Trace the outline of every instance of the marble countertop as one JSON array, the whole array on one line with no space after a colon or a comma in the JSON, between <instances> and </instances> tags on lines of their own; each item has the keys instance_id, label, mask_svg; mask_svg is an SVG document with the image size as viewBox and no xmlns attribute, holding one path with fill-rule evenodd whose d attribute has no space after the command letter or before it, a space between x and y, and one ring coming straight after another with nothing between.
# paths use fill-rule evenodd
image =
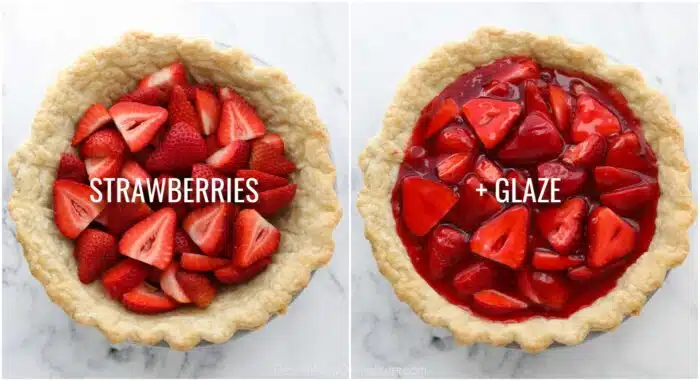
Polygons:
<instances>
[{"instance_id":1,"label":"marble countertop","mask_svg":"<svg viewBox=\"0 0 700 381\"><path fill-rule=\"evenodd\" d=\"M49 300L40 284L30 275L7 210L7 200L12 190L12 181L7 170L7 159L28 136L34 112L57 73L85 50L100 44L112 43L126 30L137 29L204 37L242 48L274 66L282 67L298 88L314 99L321 117L330 129L335 162L339 171L337 186L342 205L348 205L348 79L348 24L346 4L227 4L221 3L168 5L142 2L136 7L99 7L99 17L95 15L96 8L52 2L35 5L16 3L4 9L2 26L5 39L3 101L3 258L2 275L3 297L3 378L102 378L106 377L137 378L347 377L349 292L347 218L336 229L336 254L330 266L317 272L309 286L292 305L284 317L276 319L260 331L222 345L208 346L186 353L130 344L110 345L97 329L77 325L57 306Z\"/></svg>"},{"instance_id":2,"label":"marble countertop","mask_svg":"<svg viewBox=\"0 0 700 381\"><path fill-rule=\"evenodd\" d=\"M697 9L695 4L676 5L660 4L512 4L442 3L382 4L356 3L351 6L352 94L352 155L353 161L380 128L382 117L400 80L412 66L441 43L465 38L478 26L491 25L546 34L563 35L574 41L595 44L619 61L641 68L651 86L658 88L669 98L676 115L686 130L685 146L694 174L698 174L697 117ZM396 297L387 281L378 273L368 242L364 239L362 217L352 208L352 373L354 377L365 377L538 378L577 378L698 377L698 327L697 228L692 228L691 254L683 265L671 273L664 285L648 303L639 317L632 318L616 330L576 347L551 350L541 355L529 355L517 350L477 345L469 347L456 346L446 331L429 327ZM353 201L362 184L361 172L354 166L352 172Z\"/></svg>"}]
</instances>

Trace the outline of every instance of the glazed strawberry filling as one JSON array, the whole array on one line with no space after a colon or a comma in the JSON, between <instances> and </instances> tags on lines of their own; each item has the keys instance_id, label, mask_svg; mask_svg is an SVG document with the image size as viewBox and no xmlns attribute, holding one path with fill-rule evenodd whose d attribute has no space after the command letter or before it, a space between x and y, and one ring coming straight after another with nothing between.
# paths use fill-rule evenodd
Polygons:
<instances>
[{"instance_id":1,"label":"glazed strawberry filling","mask_svg":"<svg viewBox=\"0 0 700 381\"><path fill-rule=\"evenodd\" d=\"M623 272L647 250L654 233L659 191L655 156L645 139L641 127L622 94L606 82L589 76L541 66L525 57L506 57L459 76L423 109L409 142L392 196L392 206L398 233L418 273L448 301L489 319L500 321L520 321L536 316L565 318L610 292Z\"/></svg>"}]
</instances>

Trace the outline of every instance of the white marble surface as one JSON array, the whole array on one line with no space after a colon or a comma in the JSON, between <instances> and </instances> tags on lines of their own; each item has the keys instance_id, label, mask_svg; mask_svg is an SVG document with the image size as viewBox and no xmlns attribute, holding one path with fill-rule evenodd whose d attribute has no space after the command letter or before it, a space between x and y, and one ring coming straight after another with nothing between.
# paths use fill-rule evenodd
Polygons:
<instances>
[{"instance_id":1,"label":"white marble surface","mask_svg":"<svg viewBox=\"0 0 700 381\"><path fill-rule=\"evenodd\" d=\"M7 212L7 199L13 185L7 169L7 157L27 138L34 112L42 98L44 89L51 84L59 70L68 65L85 50L99 44L112 43L125 30L138 29L206 37L240 47L273 65L282 67L297 86L315 99L320 115L330 129L335 162L339 169L338 188L343 205L348 205L348 79L348 25L346 4L188 4L143 2L122 7L101 3L86 7L84 2L72 6L50 2L38 5L17 3L4 9L2 26L5 37L3 104L3 298L3 377L141 378L160 377L234 378L247 377L345 377L348 373L348 254L347 219L336 230L336 254L330 266L317 272L310 285L293 304L286 315L272 322L261 331L223 345L204 347L186 354L129 344L111 346L95 328L77 325L48 299L41 286L30 274L15 237L14 226Z\"/></svg>"},{"instance_id":2,"label":"white marble surface","mask_svg":"<svg viewBox=\"0 0 700 381\"><path fill-rule=\"evenodd\" d=\"M512 29L563 35L573 40L595 44L620 61L640 67L649 82L667 95L686 131L686 148L697 180L697 10L694 4L678 5L542 4L451 4L353 4L351 8L352 90L352 156L354 160L377 130L398 83L411 67L441 43L465 38L476 28L483 25L496 25ZM692 254L682 266L672 272L663 287L649 302L640 316L629 320L616 330L577 347L552 350L540 355L526 355L519 351L478 345L471 347L456 347L446 331L428 328L405 304L398 301L388 283L378 272L369 245L364 237L362 219L353 207L352 226L352 376L414 377L419 376L473 378L479 377L572 378L698 377L697 237L695 227L692 234ZM361 187L361 173L355 167L352 172L353 198ZM693 192L697 201L697 186Z\"/></svg>"}]
</instances>

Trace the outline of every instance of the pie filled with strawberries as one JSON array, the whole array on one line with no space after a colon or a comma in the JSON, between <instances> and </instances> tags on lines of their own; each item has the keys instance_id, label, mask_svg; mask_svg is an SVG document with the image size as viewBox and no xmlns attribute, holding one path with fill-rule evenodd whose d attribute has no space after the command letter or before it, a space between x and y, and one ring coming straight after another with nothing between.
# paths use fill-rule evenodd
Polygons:
<instances>
[{"instance_id":1,"label":"pie filled with strawberries","mask_svg":"<svg viewBox=\"0 0 700 381\"><path fill-rule=\"evenodd\" d=\"M695 213L688 186L689 168L683 153L682 133L663 96L646 87L637 70L607 63L604 54L592 48L569 46L564 40L483 28L469 41L444 45L429 60L413 69L399 90L379 136L372 141L360 159L366 181L358 203L366 219L366 229L381 271L393 282L396 293L430 324L450 328L461 343L485 342L501 346L515 341L527 351L542 351L554 341L569 345L581 342L590 330L610 330L629 315L639 313L648 295L661 285L667 271L682 262L688 252L687 232ZM418 97L414 90L419 84L423 90Z\"/></svg>"},{"instance_id":2,"label":"pie filled with strawberries","mask_svg":"<svg viewBox=\"0 0 700 381\"><path fill-rule=\"evenodd\" d=\"M32 273L43 283L49 296L78 322L99 327L111 341L131 340L152 345L164 339L173 348L187 350L202 340L218 343L228 340L238 329L253 329L264 325L272 315L285 311L293 296L308 284L312 271L326 264L333 252L332 232L341 214L333 187L336 173L329 156L327 131L317 117L313 103L298 92L279 69L254 67L250 58L239 50L217 51L210 43L138 33L126 34L116 46L90 52L62 74L48 93L35 119L30 140L9 160L16 185L9 206ZM210 191L220 186L219 198ZM184 192L174 197L174 186ZM189 182L193 194L184 191Z\"/></svg>"}]
</instances>

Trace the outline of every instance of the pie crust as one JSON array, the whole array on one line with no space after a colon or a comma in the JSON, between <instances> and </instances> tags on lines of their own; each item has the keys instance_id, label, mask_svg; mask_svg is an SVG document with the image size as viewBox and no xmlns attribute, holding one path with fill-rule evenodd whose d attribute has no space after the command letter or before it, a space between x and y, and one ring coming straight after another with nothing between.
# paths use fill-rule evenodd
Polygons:
<instances>
[{"instance_id":1,"label":"pie crust","mask_svg":"<svg viewBox=\"0 0 700 381\"><path fill-rule=\"evenodd\" d=\"M543 37L527 32L512 33L502 29L488 27L479 29L466 41L447 43L435 50L429 57L413 67L401 83L386 113L381 132L370 141L359 160L364 177L364 187L358 196L358 207L365 220L365 235L370 241L380 271L392 284L399 299L409 304L418 315L430 325L450 329L458 343L471 344L480 342L500 346L515 342L526 352L544 351L554 342L570 345L581 343L591 331L608 331L617 327L626 316L638 314L651 293L661 286L667 271L683 262L689 251L688 229L693 222L696 213L689 187L690 169L683 150L683 134L664 95L647 87L640 72L632 67L608 63L604 53L592 46L573 46L561 37ZM445 300L417 273L397 233L391 205L391 196L410 136L423 108L436 95L463 73L503 56L532 56L539 64L580 72L601 78L616 87L627 98L629 107L641 121L645 137L657 156L661 194L658 204L655 233L649 248L619 279L615 288L589 306L581 309L566 319L547 319L539 317L516 323L502 323L483 319Z\"/></svg>"},{"instance_id":2,"label":"pie crust","mask_svg":"<svg viewBox=\"0 0 700 381\"><path fill-rule=\"evenodd\" d=\"M207 40L183 40L176 36L157 36L142 32L131 32L124 35L116 45L88 52L60 74L55 84L48 89L32 124L31 138L9 159L9 169L14 178L14 188L9 201L10 214L16 223L18 237L32 273L44 286L49 297L79 323L98 327L112 343L128 340L144 344L155 344L163 340L176 350L188 350L202 340L214 343L226 342L237 330L259 329L275 314L284 313L294 295L307 285L314 270L325 265L330 259L334 250L332 233L342 214L334 188L336 170L330 158L328 132L318 117L312 99L296 90L281 69L254 66L251 58L239 49L218 50ZM135 88L140 78L180 59L196 81L232 87L254 105L267 129L283 136L288 157L300 168L289 179L299 186L294 201L289 210L271 222L284 233L273 262L261 275L244 285L222 289L208 309L182 308L170 313L153 316L138 315L125 310L121 304L106 297L99 281L86 286L77 279L72 241L63 237L54 225L52 206L52 186L61 153L70 150L74 126L86 108L94 103L109 104Z\"/></svg>"}]
</instances>

